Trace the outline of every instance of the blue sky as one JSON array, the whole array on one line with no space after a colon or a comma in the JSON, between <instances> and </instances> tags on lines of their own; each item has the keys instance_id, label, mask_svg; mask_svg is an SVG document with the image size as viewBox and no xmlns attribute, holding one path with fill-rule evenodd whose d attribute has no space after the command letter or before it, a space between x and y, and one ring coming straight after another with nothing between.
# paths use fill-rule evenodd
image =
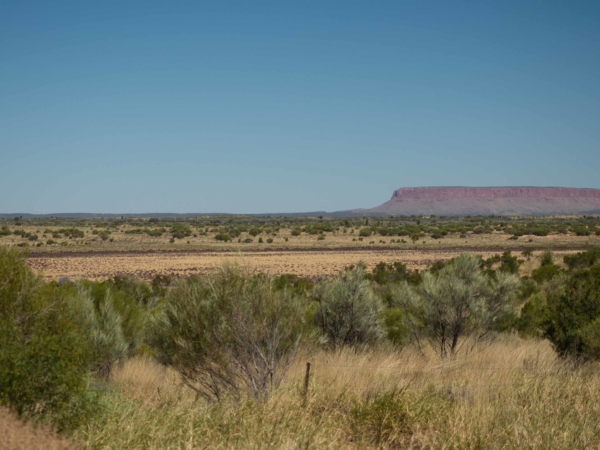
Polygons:
<instances>
[{"instance_id":1,"label":"blue sky","mask_svg":"<svg viewBox=\"0 0 600 450\"><path fill-rule=\"evenodd\" d=\"M0 22L0 212L50 213L55 212L225 212L238 213L328 211L375 206L389 199L394 189L406 186L480 186L525 185L600 188L600 1L453 1L152 2L25 2L4 0Z\"/></svg>"}]
</instances>

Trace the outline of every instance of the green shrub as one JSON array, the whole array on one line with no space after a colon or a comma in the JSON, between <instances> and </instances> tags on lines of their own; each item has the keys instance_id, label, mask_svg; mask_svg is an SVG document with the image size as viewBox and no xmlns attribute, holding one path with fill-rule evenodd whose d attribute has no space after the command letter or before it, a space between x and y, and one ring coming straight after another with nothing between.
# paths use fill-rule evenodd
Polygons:
<instances>
[{"instance_id":1,"label":"green shrub","mask_svg":"<svg viewBox=\"0 0 600 450\"><path fill-rule=\"evenodd\" d=\"M23 256L14 250L8 251L0 247L0 402L14 410L19 416L49 421L60 430L72 429L79 426L93 414L95 407L94 397L88 386L87 375L91 363L89 347L84 336L85 330L79 326L72 298L74 291L71 285L44 284L26 265Z\"/></svg>"},{"instance_id":2,"label":"green shrub","mask_svg":"<svg viewBox=\"0 0 600 450\"><path fill-rule=\"evenodd\" d=\"M93 235L97 235L104 241L108 240L111 233L109 230L93 230L92 233Z\"/></svg>"},{"instance_id":3,"label":"green shrub","mask_svg":"<svg viewBox=\"0 0 600 450\"><path fill-rule=\"evenodd\" d=\"M366 275L367 278L372 280L381 285L398 282L405 281L409 282L411 284L419 284L421 281L421 276L417 270L412 271L408 269L406 265L400 262L395 262L388 264L384 262L379 262L373 269L371 273Z\"/></svg>"},{"instance_id":4,"label":"green shrub","mask_svg":"<svg viewBox=\"0 0 600 450\"><path fill-rule=\"evenodd\" d=\"M441 357L455 354L461 341L468 336L484 337L494 330L497 324L505 315L514 313L519 285L519 280L515 275L501 272L493 278L485 276L481 270L479 257L468 254L464 254L449 262L439 270L426 272L423 276L423 283L415 288L400 285L394 296L393 305L405 308L415 337L422 336L430 341L433 347L439 351Z\"/></svg>"},{"instance_id":5,"label":"green shrub","mask_svg":"<svg viewBox=\"0 0 600 450\"><path fill-rule=\"evenodd\" d=\"M291 231L291 235L294 236L299 236L302 232L302 231L298 229L294 229Z\"/></svg>"},{"instance_id":6,"label":"green shrub","mask_svg":"<svg viewBox=\"0 0 600 450\"><path fill-rule=\"evenodd\" d=\"M600 260L600 247L596 247L592 249L585 252L580 252L576 254L572 255L565 255L563 260L567 265L570 269L579 268L585 268L590 267Z\"/></svg>"},{"instance_id":7,"label":"green shrub","mask_svg":"<svg viewBox=\"0 0 600 450\"><path fill-rule=\"evenodd\" d=\"M78 302L83 325L88 331L88 337L93 353L93 371L103 378L108 380L114 367L121 364L129 357L136 355L144 339L146 320L146 314L143 306L151 302L152 292L147 284L133 280L117 277L112 281L106 281L101 283L79 282L77 287L78 293Z\"/></svg>"},{"instance_id":8,"label":"green shrub","mask_svg":"<svg viewBox=\"0 0 600 450\"><path fill-rule=\"evenodd\" d=\"M225 233L220 233L215 236L215 238L217 241L221 241L228 242L232 241L232 237L229 234Z\"/></svg>"},{"instance_id":9,"label":"green shrub","mask_svg":"<svg viewBox=\"0 0 600 450\"><path fill-rule=\"evenodd\" d=\"M372 235L372 230L369 228L362 228L359 233L359 236L362 237L368 237Z\"/></svg>"},{"instance_id":10,"label":"green shrub","mask_svg":"<svg viewBox=\"0 0 600 450\"><path fill-rule=\"evenodd\" d=\"M191 236L192 232L191 228L189 226L182 224L177 224L173 226L172 226L170 231L173 239L183 239L187 237Z\"/></svg>"},{"instance_id":11,"label":"green shrub","mask_svg":"<svg viewBox=\"0 0 600 450\"><path fill-rule=\"evenodd\" d=\"M396 345L403 345L408 343L410 336L410 330L406 324L406 319L404 311L402 308L386 308L383 313L383 319L386 335L389 340Z\"/></svg>"},{"instance_id":12,"label":"green shrub","mask_svg":"<svg viewBox=\"0 0 600 450\"><path fill-rule=\"evenodd\" d=\"M365 277L364 267L360 265L344 272L330 280L322 280L317 283L313 294L318 303L318 308L314 317L315 323L330 346L335 348L373 343L379 340L384 334L382 315L383 311L383 305L381 299L376 296L372 290L369 281Z\"/></svg>"},{"instance_id":13,"label":"green shrub","mask_svg":"<svg viewBox=\"0 0 600 450\"><path fill-rule=\"evenodd\" d=\"M532 295L526 303L522 307L519 318L516 321L515 327L521 337L527 338L532 337L543 337L544 325L547 319L547 304L545 295L541 293L537 293Z\"/></svg>"},{"instance_id":14,"label":"green shrub","mask_svg":"<svg viewBox=\"0 0 600 450\"><path fill-rule=\"evenodd\" d=\"M540 258L540 263L542 267L545 266L553 265L554 263L554 257L552 251L548 250L546 250L541 253Z\"/></svg>"},{"instance_id":15,"label":"green shrub","mask_svg":"<svg viewBox=\"0 0 600 450\"><path fill-rule=\"evenodd\" d=\"M151 237L159 237L163 235L164 229L145 229L146 234Z\"/></svg>"},{"instance_id":16,"label":"green shrub","mask_svg":"<svg viewBox=\"0 0 600 450\"><path fill-rule=\"evenodd\" d=\"M262 233L262 230L258 228L254 227L247 232L251 235L255 237L256 236Z\"/></svg>"},{"instance_id":17,"label":"green shrub","mask_svg":"<svg viewBox=\"0 0 600 450\"><path fill-rule=\"evenodd\" d=\"M9 228L5 225L3 225L0 229L0 237L7 236L12 234Z\"/></svg>"},{"instance_id":18,"label":"green shrub","mask_svg":"<svg viewBox=\"0 0 600 450\"><path fill-rule=\"evenodd\" d=\"M553 264L548 265L543 265L532 272L531 277L534 280L539 284L550 280L560 273L561 269L557 266Z\"/></svg>"},{"instance_id":19,"label":"green shrub","mask_svg":"<svg viewBox=\"0 0 600 450\"><path fill-rule=\"evenodd\" d=\"M599 335L596 329L600 321L600 276L593 271L587 270L573 274L564 287L548 293L547 302L547 318L544 333L561 356L573 356L584 360L598 358L599 354L600 343L597 339Z\"/></svg>"},{"instance_id":20,"label":"green shrub","mask_svg":"<svg viewBox=\"0 0 600 450\"><path fill-rule=\"evenodd\" d=\"M170 293L153 325L150 343L157 349L157 356L162 363L170 365L181 374L185 383L200 395L210 400L220 400L228 395L240 400L248 391L257 398L264 398L271 389L279 385L296 353L305 331L306 304L302 299L293 295L289 289L275 290L271 279L265 276L253 277L236 266L224 266L219 273L209 277L206 282L196 279L181 280Z\"/></svg>"}]
</instances>

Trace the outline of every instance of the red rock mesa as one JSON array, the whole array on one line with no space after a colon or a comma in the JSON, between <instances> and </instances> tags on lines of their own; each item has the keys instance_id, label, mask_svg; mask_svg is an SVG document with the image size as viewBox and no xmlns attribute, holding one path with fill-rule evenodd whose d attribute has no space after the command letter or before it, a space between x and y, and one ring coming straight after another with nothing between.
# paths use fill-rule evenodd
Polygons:
<instances>
[{"instance_id":1,"label":"red rock mesa","mask_svg":"<svg viewBox=\"0 0 600 450\"><path fill-rule=\"evenodd\" d=\"M526 215L579 214L600 213L600 189L547 187L408 187L396 190L389 201L375 208L366 211L370 212L409 215Z\"/></svg>"}]
</instances>

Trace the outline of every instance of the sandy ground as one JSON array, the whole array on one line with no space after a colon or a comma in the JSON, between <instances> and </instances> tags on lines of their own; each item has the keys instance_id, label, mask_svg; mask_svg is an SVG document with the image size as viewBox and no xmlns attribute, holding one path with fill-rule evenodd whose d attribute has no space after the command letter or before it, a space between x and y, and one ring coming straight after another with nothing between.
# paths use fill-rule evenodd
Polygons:
<instances>
[{"instance_id":1,"label":"sandy ground","mask_svg":"<svg viewBox=\"0 0 600 450\"><path fill-rule=\"evenodd\" d=\"M57 279L65 275L73 279L86 278L96 280L101 280L117 275L131 275L149 280L158 275L169 275L188 276L211 272L226 262L236 262L247 265L259 271L276 274L288 273L311 278L336 274L345 267L363 261L369 268L382 261L389 263L399 261L405 264L411 269L424 269L433 263L440 260L444 261L459 255L462 251L448 250L369 250L321 251L295 251L252 252L175 252L141 253L85 254L62 254L30 255L28 262L33 269L41 272L46 280ZM523 265L525 273L536 267L535 253L533 259ZM563 255L574 251L554 251L555 258L561 262ZM486 258L498 252L492 251L476 251Z\"/></svg>"}]
</instances>

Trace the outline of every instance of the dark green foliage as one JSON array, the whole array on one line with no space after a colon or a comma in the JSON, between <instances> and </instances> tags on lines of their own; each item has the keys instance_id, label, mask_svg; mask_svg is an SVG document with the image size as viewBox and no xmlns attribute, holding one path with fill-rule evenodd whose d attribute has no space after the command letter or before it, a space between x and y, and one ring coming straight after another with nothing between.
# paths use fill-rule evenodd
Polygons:
<instances>
[{"instance_id":1,"label":"dark green foliage","mask_svg":"<svg viewBox=\"0 0 600 450\"><path fill-rule=\"evenodd\" d=\"M400 262L394 262L390 264L383 262L379 262L373 269L371 273L366 275L366 278L376 282L381 285L389 283L394 283L402 281L406 281L410 284L418 285L421 281L421 276L417 270L412 271L408 269L406 265Z\"/></svg>"},{"instance_id":2,"label":"dark green foliage","mask_svg":"<svg viewBox=\"0 0 600 450\"><path fill-rule=\"evenodd\" d=\"M600 247L596 247L592 249L585 252L581 252L573 255L564 255L563 261L567 264L570 269L590 267L600 260Z\"/></svg>"},{"instance_id":3,"label":"dark green foliage","mask_svg":"<svg viewBox=\"0 0 600 450\"><path fill-rule=\"evenodd\" d=\"M298 236L303 232L299 229L294 229L291 231L291 235L294 236Z\"/></svg>"},{"instance_id":4,"label":"dark green foliage","mask_svg":"<svg viewBox=\"0 0 600 450\"><path fill-rule=\"evenodd\" d=\"M226 233L220 233L215 236L215 240L220 241L228 242L232 241L232 237L228 234Z\"/></svg>"},{"instance_id":5,"label":"dark green foliage","mask_svg":"<svg viewBox=\"0 0 600 450\"><path fill-rule=\"evenodd\" d=\"M519 300L526 300L532 295L539 292L540 290L537 282L529 277L525 276L521 278L519 289Z\"/></svg>"},{"instance_id":6,"label":"dark green foliage","mask_svg":"<svg viewBox=\"0 0 600 450\"><path fill-rule=\"evenodd\" d=\"M540 264L542 267L545 266L553 265L554 263L554 257L552 251L548 250L545 250L540 256Z\"/></svg>"},{"instance_id":7,"label":"dark green foliage","mask_svg":"<svg viewBox=\"0 0 600 450\"><path fill-rule=\"evenodd\" d=\"M543 337L544 324L546 323L548 314L546 298L542 293L537 293L532 295L522 308L519 317L514 324L521 337L529 338L530 337Z\"/></svg>"},{"instance_id":8,"label":"dark green foliage","mask_svg":"<svg viewBox=\"0 0 600 450\"><path fill-rule=\"evenodd\" d=\"M362 237L367 237L371 236L372 232L373 231L369 228L362 228L359 233L359 236Z\"/></svg>"},{"instance_id":9,"label":"dark green foliage","mask_svg":"<svg viewBox=\"0 0 600 450\"><path fill-rule=\"evenodd\" d=\"M539 284L550 280L560 273L561 269L557 266L553 264L549 265L544 265L536 269L532 272L531 277L534 280Z\"/></svg>"},{"instance_id":10,"label":"dark green foliage","mask_svg":"<svg viewBox=\"0 0 600 450\"><path fill-rule=\"evenodd\" d=\"M92 233L93 235L97 235L104 241L108 240L110 236L111 232L108 230L93 230Z\"/></svg>"},{"instance_id":11,"label":"dark green foliage","mask_svg":"<svg viewBox=\"0 0 600 450\"><path fill-rule=\"evenodd\" d=\"M254 227L247 232L251 235L254 236L256 236L262 233L262 230L258 228Z\"/></svg>"},{"instance_id":12,"label":"dark green foliage","mask_svg":"<svg viewBox=\"0 0 600 450\"><path fill-rule=\"evenodd\" d=\"M7 405L21 416L47 420L61 430L76 428L94 412L93 396L88 387L87 376L90 365L90 349L84 336L85 330L78 326L77 309L73 307L74 290L72 285L43 284L26 265L23 256L13 250L8 251L0 247L0 402Z\"/></svg>"},{"instance_id":13,"label":"dark green foliage","mask_svg":"<svg viewBox=\"0 0 600 450\"><path fill-rule=\"evenodd\" d=\"M548 294L547 303L547 317L544 334L552 343L559 354L563 356L572 356L583 359L597 359L600 355L600 336L597 329L600 324L600 277L592 271L585 270L572 275L564 288Z\"/></svg>"},{"instance_id":14,"label":"dark green foliage","mask_svg":"<svg viewBox=\"0 0 600 450\"><path fill-rule=\"evenodd\" d=\"M512 255L510 251L505 251L502 255L501 260L501 264L498 270L501 272L513 274L518 274L519 268L524 261L518 259L517 257Z\"/></svg>"},{"instance_id":15,"label":"dark green foliage","mask_svg":"<svg viewBox=\"0 0 600 450\"><path fill-rule=\"evenodd\" d=\"M0 237L7 236L12 234L9 228L5 225L3 225L0 229Z\"/></svg>"},{"instance_id":16,"label":"dark green foliage","mask_svg":"<svg viewBox=\"0 0 600 450\"><path fill-rule=\"evenodd\" d=\"M182 224L177 224L173 226L172 226L170 231L173 239L182 239L191 236L192 232L190 227L186 225Z\"/></svg>"},{"instance_id":17,"label":"dark green foliage","mask_svg":"<svg viewBox=\"0 0 600 450\"><path fill-rule=\"evenodd\" d=\"M524 261L520 260L509 251L505 251L504 253L494 255L491 257L481 261L482 268L487 268L486 274L494 276L494 272L492 268L495 264L500 263L498 270L503 273L518 274L519 268Z\"/></svg>"},{"instance_id":18,"label":"dark green foliage","mask_svg":"<svg viewBox=\"0 0 600 450\"><path fill-rule=\"evenodd\" d=\"M410 338L410 330L406 323L405 311L401 308L386 308L383 313L383 319L386 336L390 341L396 345L403 345L408 343Z\"/></svg>"}]
</instances>

